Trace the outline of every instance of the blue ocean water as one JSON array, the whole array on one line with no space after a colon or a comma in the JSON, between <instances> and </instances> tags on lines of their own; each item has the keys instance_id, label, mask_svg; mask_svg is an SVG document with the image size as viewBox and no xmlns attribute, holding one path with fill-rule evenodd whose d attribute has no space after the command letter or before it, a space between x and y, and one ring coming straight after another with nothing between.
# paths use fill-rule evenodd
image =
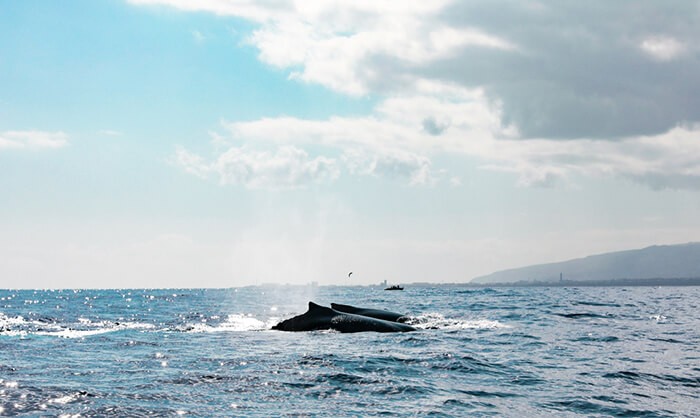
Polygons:
<instances>
[{"instance_id":1,"label":"blue ocean water","mask_svg":"<svg viewBox=\"0 0 700 418\"><path fill-rule=\"evenodd\" d=\"M400 293L368 287L286 287L226 289L108 290L0 290L0 415L57 416L374 416L381 415L404 416L700 416L700 287L505 288L409 287ZM389 334L371 332L347 334L325 331L293 333L268 330L277 321L305 312L308 300L326 305L335 302L404 312L414 317L418 332Z\"/></svg>"}]
</instances>

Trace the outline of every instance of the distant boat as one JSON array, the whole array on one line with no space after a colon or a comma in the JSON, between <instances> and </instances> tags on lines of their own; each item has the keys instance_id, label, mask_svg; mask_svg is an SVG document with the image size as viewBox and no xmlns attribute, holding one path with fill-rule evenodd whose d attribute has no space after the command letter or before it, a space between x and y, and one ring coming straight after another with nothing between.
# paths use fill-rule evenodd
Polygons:
<instances>
[{"instance_id":1,"label":"distant boat","mask_svg":"<svg viewBox=\"0 0 700 418\"><path fill-rule=\"evenodd\" d=\"M404 288L400 286L396 285L392 285L392 286L386 288L383 290L404 290Z\"/></svg>"}]
</instances>

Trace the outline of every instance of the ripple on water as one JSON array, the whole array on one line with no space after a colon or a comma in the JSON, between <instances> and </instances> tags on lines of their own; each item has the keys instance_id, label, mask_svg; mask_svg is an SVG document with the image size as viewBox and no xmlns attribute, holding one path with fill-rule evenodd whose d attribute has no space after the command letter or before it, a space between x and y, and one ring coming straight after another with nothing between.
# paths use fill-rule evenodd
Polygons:
<instances>
[{"instance_id":1,"label":"ripple on water","mask_svg":"<svg viewBox=\"0 0 700 418\"><path fill-rule=\"evenodd\" d=\"M555 315L566 318L573 319L599 318L609 318L613 316L610 314L600 314L588 312L575 312L573 313L554 313Z\"/></svg>"},{"instance_id":2,"label":"ripple on water","mask_svg":"<svg viewBox=\"0 0 700 418\"><path fill-rule=\"evenodd\" d=\"M626 408L614 405L607 405L600 402L594 402L589 400L579 399L572 399L570 400L557 401L541 404L547 409L551 409L559 411L570 411L579 414L589 415L592 414L600 414L606 416L617 416L632 417L639 416L655 418L670 417L674 415L665 411L647 410L638 410Z\"/></svg>"},{"instance_id":3,"label":"ripple on water","mask_svg":"<svg viewBox=\"0 0 700 418\"><path fill-rule=\"evenodd\" d=\"M585 335L587 336L580 337L573 340L573 341L578 342L585 342L606 343L618 342L621 340L615 336L603 336L589 335Z\"/></svg>"},{"instance_id":4,"label":"ripple on water","mask_svg":"<svg viewBox=\"0 0 700 418\"><path fill-rule=\"evenodd\" d=\"M53 415L64 410L68 407L72 408L76 405L85 405L91 402L90 398L98 396L91 392L80 390L69 389L53 386L43 388L29 385L23 385L16 382L5 382L5 389L0 391L0 407L2 407L1 415L16 415L20 414L43 415ZM8 386L7 383L13 383Z\"/></svg>"},{"instance_id":5,"label":"ripple on water","mask_svg":"<svg viewBox=\"0 0 700 418\"><path fill-rule=\"evenodd\" d=\"M620 307L622 306L618 303L603 302L587 301L575 301L571 303L573 304L571 305L593 306L608 307Z\"/></svg>"},{"instance_id":6,"label":"ripple on water","mask_svg":"<svg viewBox=\"0 0 700 418\"><path fill-rule=\"evenodd\" d=\"M667 289L559 289L537 288L500 289L418 288L391 295L364 287L320 287L301 302L289 300L290 291L267 291L262 297L260 288L208 290L81 291L49 292L0 291L5 307L0 308L0 380L0 415L53 416L174 416L180 414L199 416L486 416L700 416L698 403L700 323L697 306L699 288ZM309 300L367 303L416 315L420 331L404 334L363 334L258 332L276 317L299 313ZM59 338L72 333L80 338Z\"/></svg>"},{"instance_id":7,"label":"ripple on water","mask_svg":"<svg viewBox=\"0 0 700 418\"><path fill-rule=\"evenodd\" d=\"M604 378L617 379L621 379L626 380L634 384L638 384L645 381L659 381L676 384L683 386L695 388L700 387L700 377L685 377L668 374L664 374L660 375L656 374L630 371L618 371L620 372L608 373L603 375Z\"/></svg>"}]
</instances>

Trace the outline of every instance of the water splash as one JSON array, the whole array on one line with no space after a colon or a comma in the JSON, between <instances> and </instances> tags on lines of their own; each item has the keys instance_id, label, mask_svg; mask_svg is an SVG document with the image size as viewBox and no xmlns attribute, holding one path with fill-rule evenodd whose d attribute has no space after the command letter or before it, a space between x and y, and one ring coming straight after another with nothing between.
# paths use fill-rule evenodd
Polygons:
<instances>
[{"instance_id":1,"label":"water splash","mask_svg":"<svg viewBox=\"0 0 700 418\"><path fill-rule=\"evenodd\" d=\"M409 319L406 323L420 329L441 329L452 330L475 329L496 329L509 328L511 327L496 320L480 319L463 319L447 318L442 314L435 312L429 312Z\"/></svg>"},{"instance_id":2,"label":"water splash","mask_svg":"<svg viewBox=\"0 0 700 418\"><path fill-rule=\"evenodd\" d=\"M215 325L210 325L205 322L189 324L183 329L187 332L202 333L225 332L234 332L257 331L269 330L273 325L277 323L279 319L275 317L270 318L265 321L256 318L250 314L230 314L225 321Z\"/></svg>"}]
</instances>

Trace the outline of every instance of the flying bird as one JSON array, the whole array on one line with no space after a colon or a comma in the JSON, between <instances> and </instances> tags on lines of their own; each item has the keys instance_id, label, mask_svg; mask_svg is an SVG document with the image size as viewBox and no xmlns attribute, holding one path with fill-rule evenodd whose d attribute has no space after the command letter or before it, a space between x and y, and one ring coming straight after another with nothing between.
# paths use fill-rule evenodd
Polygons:
<instances>
[{"instance_id":1,"label":"flying bird","mask_svg":"<svg viewBox=\"0 0 700 418\"><path fill-rule=\"evenodd\" d=\"M349 272L348 277L349 279L350 277L353 273L354 272Z\"/></svg>"}]
</instances>

